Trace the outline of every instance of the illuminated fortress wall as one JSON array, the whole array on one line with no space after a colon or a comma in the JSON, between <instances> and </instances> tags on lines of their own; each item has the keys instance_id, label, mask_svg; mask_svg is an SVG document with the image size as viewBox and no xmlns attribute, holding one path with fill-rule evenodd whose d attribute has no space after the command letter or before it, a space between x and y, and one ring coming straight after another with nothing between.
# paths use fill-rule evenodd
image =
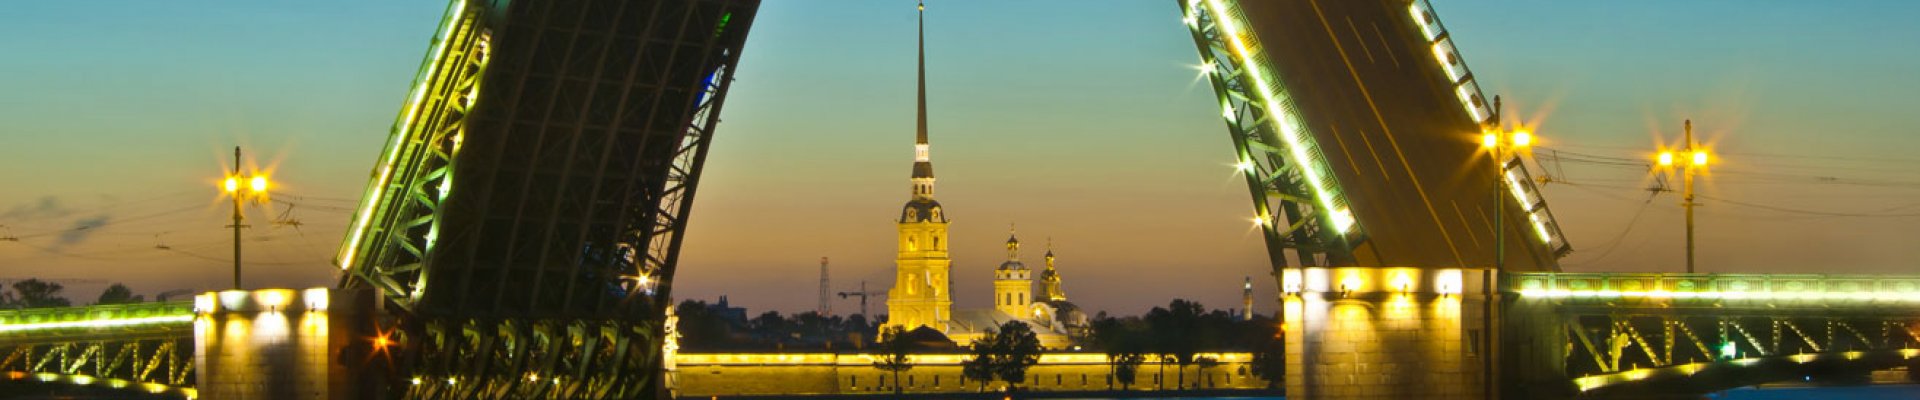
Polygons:
<instances>
[{"instance_id":1,"label":"illuminated fortress wall","mask_svg":"<svg viewBox=\"0 0 1920 400\"><path fill-rule=\"evenodd\" d=\"M873 367L874 357L866 354L807 353L803 354L680 354L675 357L677 392L683 397L784 394L842 394L891 393L896 383L891 374ZM1043 355L1039 364L1029 369L1024 389L1043 391L1091 391L1108 390L1108 369L1104 353L1056 353ZM960 363L968 356L960 354L914 355L915 368L899 374L906 393L955 393L980 391L978 381L962 381ZM1185 378L1188 387L1231 389L1257 389L1266 387L1267 382L1247 372L1251 353L1202 353L1201 357L1213 357L1221 361L1219 365L1204 371L1194 366L1187 366ZM1141 364L1132 390L1155 390L1156 374L1167 389L1175 388L1179 375L1173 363L1162 366L1149 362ZM1004 386L1003 381L988 385L990 391Z\"/></svg>"}]
</instances>

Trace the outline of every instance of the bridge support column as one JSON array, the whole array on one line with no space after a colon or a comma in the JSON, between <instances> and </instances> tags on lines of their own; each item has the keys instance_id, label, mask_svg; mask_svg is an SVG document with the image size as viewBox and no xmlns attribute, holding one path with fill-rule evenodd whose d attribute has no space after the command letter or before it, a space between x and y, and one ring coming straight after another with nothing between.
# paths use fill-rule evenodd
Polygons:
<instances>
[{"instance_id":1,"label":"bridge support column","mask_svg":"<svg viewBox=\"0 0 1920 400\"><path fill-rule=\"evenodd\" d=\"M1491 394L1486 384L1492 364L1484 361L1494 356L1484 312L1488 297L1482 289L1484 270L1392 268L1306 268L1285 270L1282 274L1284 329L1286 340L1286 391L1288 399L1485 399Z\"/></svg>"},{"instance_id":2,"label":"bridge support column","mask_svg":"<svg viewBox=\"0 0 1920 400\"><path fill-rule=\"evenodd\" d=\"M371 292L363 290L334 290L317 288L302 290L278 289L211 292L196 297L194 318L196 388L200 397L210 399L345 399L366 398L369 392L356 388L354 374L366 371L350 371L344 360L362 361L370 356L367 350L375 337L362 328L371 309Z\"/></svg>"}]
</instances>

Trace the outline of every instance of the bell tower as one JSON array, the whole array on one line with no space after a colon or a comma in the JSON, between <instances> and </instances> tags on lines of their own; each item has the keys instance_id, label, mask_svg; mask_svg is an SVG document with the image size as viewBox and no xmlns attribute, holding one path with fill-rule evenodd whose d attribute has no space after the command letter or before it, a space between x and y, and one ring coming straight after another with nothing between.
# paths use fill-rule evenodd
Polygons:
<instances>
[{"instance_id":1,"label":"bell tower","mask_svg":"<svg viewBox=\"0 0 1920 400\"><path fill-rule=\"evenodd\" d=\"M911 180L911 198L905 205L897 221L898 236L895 285L888 293L887 305L888 315L887 327L898 326L908 330L926 326L942 332L948 331L948 321L952 319L949 275L951 262L948 253L948 222L939 202L934 200L934 178L927 127L924 43L924 3L919 6L920 26L918 73L917 131Z\"/></svg>"},{"instance_id":2,"label":"bell tower","mask_svg":"<svg viewBox=\"0 0 1920 400\"><path fill-rule=\"evenodd\" d=\"M1016 236L1011 233L1006 245L1009 259L996 269L994 285L996 309L1016 318L1032 318L1030 305L1034 300L1031 295L1032 289L1031 271L1019 259L1019 250L1020 244Z\"/></svg>"}]
</instances>

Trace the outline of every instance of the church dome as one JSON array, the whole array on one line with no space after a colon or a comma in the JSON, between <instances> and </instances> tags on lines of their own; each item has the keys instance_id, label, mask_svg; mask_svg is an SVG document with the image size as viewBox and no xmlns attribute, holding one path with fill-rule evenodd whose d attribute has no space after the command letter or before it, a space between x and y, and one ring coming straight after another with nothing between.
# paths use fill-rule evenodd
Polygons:
<instances>
[{"instance_id":1,"label":"church dome","mask_svg":"<svg viewBox=\"0 0 1920 400\"><path fill-rule=\"evenodd\" d=\"M1027 269L1021 261L1015 260L1010 260L1002 263L998 268L1000 270L1023 270Z\"/></svg>"},{"instance_id":2,"label":"church dome","mask_svg":"<svg viewBox=\"0 0 1920 400\"><path fill-rule=\"evenodd\" d=\"M942 210L940 203L931 199L916 199L908 201L903 208L902 216L898 222L936 222L943 223L948 222Z\"/></svg>"}]
</instances>

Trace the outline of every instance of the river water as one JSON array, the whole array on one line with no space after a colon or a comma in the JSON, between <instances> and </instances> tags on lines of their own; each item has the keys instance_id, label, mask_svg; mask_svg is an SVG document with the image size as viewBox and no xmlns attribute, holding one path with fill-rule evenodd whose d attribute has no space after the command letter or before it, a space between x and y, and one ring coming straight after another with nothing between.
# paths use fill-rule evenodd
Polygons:
<instances>
[{"instance_id":1,"label":"river water","mask_svg":"<svg viewBox=\"0 0 1920 400\"><path fill-rule=\"evenodd\" d=\"M1834 399L1857 400L1907 400L1920 399L1920 385L1875 385L1873 386L1841 387L1788 387L1742 388L1710 395L1706 398L1717 400L1825 400ZM1179 397L1188 400L1284 400L1284 397ZM1078 400L1116 400L1091 398Z\"/></svg>"}]
</instances>

